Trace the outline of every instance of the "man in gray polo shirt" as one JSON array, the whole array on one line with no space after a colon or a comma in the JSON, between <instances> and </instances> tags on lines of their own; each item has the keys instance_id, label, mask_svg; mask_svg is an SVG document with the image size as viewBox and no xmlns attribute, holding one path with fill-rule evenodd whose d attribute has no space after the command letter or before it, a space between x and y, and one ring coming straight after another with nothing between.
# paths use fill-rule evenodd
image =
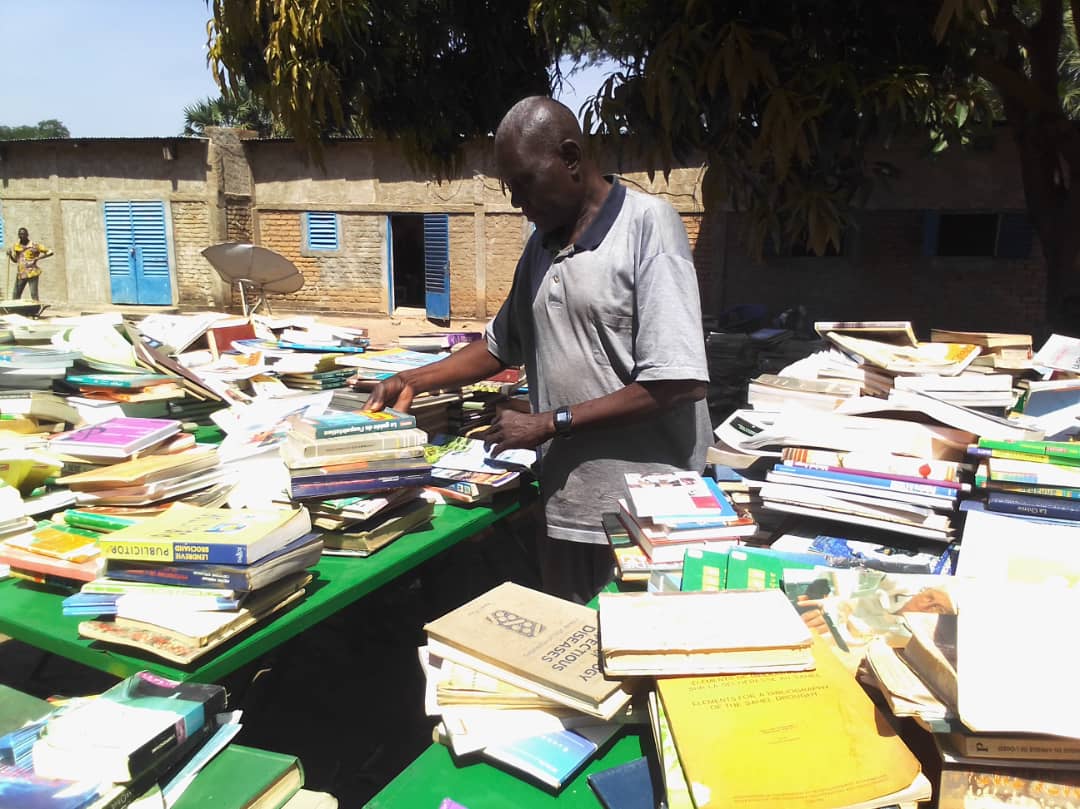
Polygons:
<instances>
[{"instance_id":1,"label":"man in gray polo shirt","mask_svg":"<svg viewBox=\"0 0 1080 809\"><path fill-rule=\"evenodd\" d=\"M484 436L498 451L513 448L541 448L540 483L547 533L539 543L542 583L548 593L586 602L611 578L613 565L600 520L604 512L618 510L626 472L702 470L712 431L704 395L708 379L697 282L686 233L678 214L665 200L633 191L602 176L583 148L584 139L573 112L549 98L531 97L519 102L504 117L495 138L497 168L513 202L537 226L518 263L510 295L486 329L486 341L474 342L440 362L398 374L376 387L367 406L407 409L416 393L481 380L510 365L527 366L532 413L503 412Z\"/></svg>"}]
</instances>

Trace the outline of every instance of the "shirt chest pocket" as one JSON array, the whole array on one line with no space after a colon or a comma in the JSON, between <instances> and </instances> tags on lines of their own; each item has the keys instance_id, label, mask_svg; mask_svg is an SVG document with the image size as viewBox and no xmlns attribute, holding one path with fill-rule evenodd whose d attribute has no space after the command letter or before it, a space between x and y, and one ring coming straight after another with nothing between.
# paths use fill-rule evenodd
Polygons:
<instances>
[{"instance_id":1,"label":"shirt chest pocket","mask_svg":"<svg viewBox=\"0 0 1080 809\"><path fill-rule=\"evenodd\" d=\"M593 329L593 340L592 351L594 359L598 364L611 367L624 384L629 383L634 366L633 351L633 317L609 313L595 313L592 319Z\"/></svg>"}]
</instances>

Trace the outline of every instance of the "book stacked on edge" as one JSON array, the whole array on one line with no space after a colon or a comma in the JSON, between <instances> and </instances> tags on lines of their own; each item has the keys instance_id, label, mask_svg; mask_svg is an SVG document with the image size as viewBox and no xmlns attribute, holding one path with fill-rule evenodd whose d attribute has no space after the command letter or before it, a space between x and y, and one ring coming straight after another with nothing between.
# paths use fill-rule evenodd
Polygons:
<instances>
[{"instance_id":1,"label":"book stacked on edge","mask_svg":"<svg viewBox=\"0 0 1080 809\"><path fill-rule=\"evenodd\" d=\"M170 661L187 665L272 614L301 599L311 576L309 569L321 555L321 540L312 533L307 509L238 510L203 508L177 503L160 515L141 520L100 537L97 542L107 562L106 580L90 586L66 607L71 610L101 608L100 617L112 616L112 620L85 620L78 625L81 636L142 649ZM172 588L196 587L230 592L195 594ZM128 586L127 582L144 583L152 586Z\"/></svg>"},{"instance_id":2,"label":"book stacked on edge","mask_svg":"<svg viewBox=\"0 0 1080 809\"><path fill-rule=\"evenodd\" d=\"M627 497L620 500L619 518L626 530L647 556L650 565L677 563L680 568L685 552L693 547L720 550L739 544L743 538L757 532L757 525L748 512L736 509L714 480L692 472L646 474L625 473Z\"/></svg>"},{"instance_id":3,"label":"book stacked on edge","mask_svg":"<svg viewBox=\"0 0 1080 809\"><path fill-rule=\"evenodd\" d=\"M475 755L494 763L527 780L557 790L615 735L632 696L619 680L605 679L600 668L596 611L516 584L508 581L424 626L428 643L419 651L427 680L426 705L428 714L441 716L434 735L458 756Z\"/></svg>"},{"instance_id":4,"label":"book stacked on edge","mask_svg":"<svg viewBox=\"0 0 1080 809\"><path fill-rule=\"evenodd\" d=\"M56 707L44 702L47 710L41 717L0 737L0 744L5 766L0 769L0 794L15 801L12 806L62 806L71 809L119 809L153 792L161 806L163 796L174 802L185 790L190 778L225 747L241 726L225 712L228 697L223 686L173 681L142 670L96 696L72 699Z\"/></svg>"}]
</instances>

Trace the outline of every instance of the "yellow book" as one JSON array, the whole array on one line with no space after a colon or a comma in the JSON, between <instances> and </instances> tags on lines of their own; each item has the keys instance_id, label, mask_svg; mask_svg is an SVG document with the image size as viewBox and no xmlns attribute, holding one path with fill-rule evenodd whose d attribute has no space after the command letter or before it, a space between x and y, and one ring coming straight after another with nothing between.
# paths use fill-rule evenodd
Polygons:
<instances>
[{"instance_id":1,"label":"yellow book","mask_svg":"<svg viewBox=\"0 0 1080 809\"><path fill-rule=\"evenodd\" d=\"M909 795L928 787L918 762L852 676L819 640L814 643L814 671L687 678L662 678L656 683L696 808L735 807L739 809L835 809L842 806L883 805L898 801L879 799L901 793L903 800L919 800Z\"/></svg>"},{"instance_id":2,"label":"yellow book","mask_svg":"<svg viewBox=\"0 0 1080 809\"><path fill-rule=\"evenodd\" d=\"M175 454L149 455L83 472L60 477L56 482L76 491L91 491L121 487L142 485L175 478L215 467L219 464L216 448L190 450Z\"/></svg>"},{"instance_id":3,"label":"yellow book","mask_svg":"<svg viewBox=\"0 0 1080 809\"><path fill-rule=\"evenodd\" d=\"M308 509L224 509L199 507L178 502L160 515L137 523L102 537L99 543L103 556L108 559L151 562L206 562L222 564L250 564L277 550L310 531L311 525Z\"/></svg>"}]
</instances>

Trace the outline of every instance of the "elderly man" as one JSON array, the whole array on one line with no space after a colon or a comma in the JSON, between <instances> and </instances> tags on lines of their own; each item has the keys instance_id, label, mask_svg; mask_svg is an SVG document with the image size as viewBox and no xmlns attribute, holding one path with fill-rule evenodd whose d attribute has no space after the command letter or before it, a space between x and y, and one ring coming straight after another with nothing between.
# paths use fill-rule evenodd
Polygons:
<instances>
[{"instance_id":1,"label":"elderly man","mask_svg":"<svg viewBox=\"0 0 1080 809\"><path fill-rule=\"evenodd\" d=\"M53 252L42 244L31 242L26 228L20 228L17 233L18 241L7 250L7 255L10 261L15 263L17 267L17 274L13 294L14 299L20 299L25 288L29 283L31 299L37 302L39 278L41 271L37 264L39 260L53 255Z\"/></svg>"},{"instance_id":2,"label":"elderly man","mask_svg":"<svg viewBox=\"0 0 1080 809\"><path fill-rule=\"evenodd\" d=\"M527 366L532 413L503 411L483 438L498 452L512 448L541 448L540 485L547 534L538 541L543 589L555 595L584 603L612 577L613 562L602 527L601 514L618 509L626 472L702 470L712 431L704 397L708 379L697 282L686 233L677 212L664 200L628 189L616 180L604 177L586 152L582 132L571 110L547 97L529 97L517 103L502 120L495 138L496 169L512 201L536 227L518 262L510 295L486 329L486 340L474 342L444 360L390 377L373 390L368 407L407 409L416 393L475 382L511 365Z\"/></svg>"}]
</instances>

